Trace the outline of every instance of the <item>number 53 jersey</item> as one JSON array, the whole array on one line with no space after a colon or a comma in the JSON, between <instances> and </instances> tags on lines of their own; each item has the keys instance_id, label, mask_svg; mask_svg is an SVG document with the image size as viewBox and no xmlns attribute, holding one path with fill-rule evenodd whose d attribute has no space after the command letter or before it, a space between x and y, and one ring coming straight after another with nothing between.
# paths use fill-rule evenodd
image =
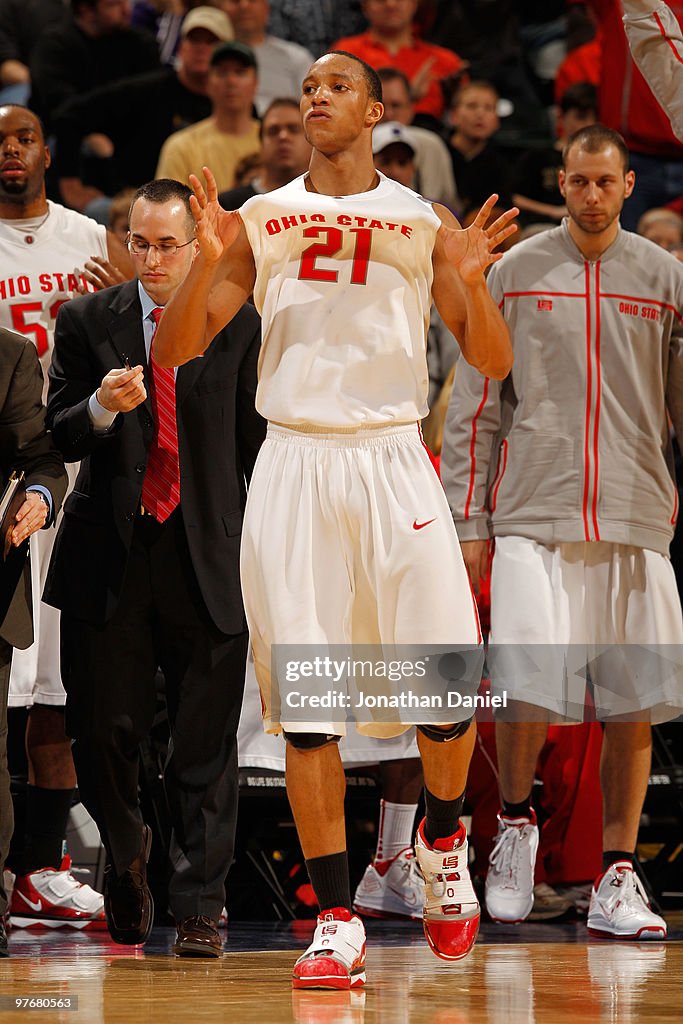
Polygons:
<instances>
[{"instance_id":1,"label":"number 53 jersey","mask_svg":"<svg viewBox=\"0 0 683 1024\"><path fill-rule=\"evenodd\" d=\"M35 343L46 380L52 351L55 320L60 306L73 296L76 288L84 285L93 291L78 271L93 256L107 257L106 229L90 218L53 202L48 202L48 215L25 221L0 220L0 325L31 339Z\"/></svg>"},{"instance_id":2,"label":"number 53 jersey","mask_svg":"<svg viewBox=\"0 0 683 1024\"><path fill-rule=\"evenodd\" d=\"M334 197L306 191L303 175L282 188L248 200L240 212L256 264L255 304L263 320L256 408L268 420L291 426L310 424L337 429L417 421L427 414L428 375L426 360L426 341L431 303L432 253L440 222L431 205L409 189L379 174L379 187L362 194Z\"/></svg>"}]
</instances>

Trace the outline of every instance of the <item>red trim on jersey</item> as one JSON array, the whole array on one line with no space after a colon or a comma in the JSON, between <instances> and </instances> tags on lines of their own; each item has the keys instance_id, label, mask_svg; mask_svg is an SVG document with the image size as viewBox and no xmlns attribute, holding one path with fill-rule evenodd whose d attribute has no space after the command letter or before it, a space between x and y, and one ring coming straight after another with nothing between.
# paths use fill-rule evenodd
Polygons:
<instances>
[{"instance_id":1,"label":"red trim on jersey","mask_svg":"<svg viewBox=\"0 0 683 1024\"><path fill-rule=\"evenodd\" d=\"M674 482L674 504L673 513L670 521L672 526L675 526L677 521L678 509L679 502L678 497L678 489Z\"/></svg>"},{"instance_id":2,"label":"red trim on jersey","mask_svg":"<svg viewBox=\"0 0 683 1024\"><path fill-rule=\"evenodd\" d=\"M613 293L602 293L602 298L618 299L622 299L643 304L643 303L657 306L671 311L682 324L683 322L683 315L672 305L656 299Z\"/></svg>"},{"instance_id":3,"label":"red trim on jersey","mask_svg":"<svg viewBox=\"0 0 683 1024\"><path fill-rule=\"evenodd\" d=\"M586 405L584 451L584 483L583 506L582 511L584 524L585 540L591 541L588 517L589 467L590 453L589 448L590 420L592 393L592 369L590 340L591 342L591 333L589 265L586 261L584 265L586 284L586 356L587 360L586 375Z\"/></svg>"},{"instance_id":4,"label":"red trim on jersey","mask_svg":"<svg viewBox=\"0 0 683 1024\"><path fill-rule=\"evenodd\" d=\"M485 376L483 395L482 399L476 411L472 421L472 430L470 446L470 478L468 492L464 509L464 520L469 519L470 507L474 489L476 468L476 457L475 453L477 426L477 421L484 407L488 397L489 378Z\"/></svg>"},{"instance_id":5,"label":"red trim on jersey","mask_svg":"<svg viewBox=\"0 0 683 1024\"><path fill-rule=\"evenodd\" d=\"M570 297L575 298L584 298L586 297L585 293L570 293L546 290L544 291L522 291L506 292L504 295L504 299L510 297L541 296Z\"/></svg>"},{"instance_id":6,"label":"red trim on jersey","mask_svg":"<svg viewBox=\"0 0 683 1024\"><path fill-rule=\"evenodd\" d=\"M496 474L491 489L490 496L490 509L491 513L495 512L497 501L497 497L500 485L507 467L508 453L508 439L504 439L498 454L498 461L496 469ZM501 467L501 454L502 456L502 470Z\"/></svg>"},{"instance_id":7,"label":"red trim on jersey","mask_svg":"<svg viewBox=\"0 0 683 1024\"><path fill-rule=\"evenodd\" d=\"M678 62L683 64L683 59L679 54L671 38L667 36L666 31L658 14L653 11L652 14L655 21L659 29L661 35L666 41L672 51Z\"/></svg>"},{"instance_id":8,"label":"red trim on jersey","mask_svg":"<svg viewBox=\"0 0 683 1024\"><path fill-rule=\"evenodd\" d=\"M598 445L601 396L601 364L600 359L601 353L600 346L601 342L600 293L600 261L598 261L595 270L595 284L596 300L595 323L596 394L594 417L593 452L594 457L592 518L596 541L600 541L597 519L597 508L599 469L599 449Z\"/></svg>"}]
</instances>

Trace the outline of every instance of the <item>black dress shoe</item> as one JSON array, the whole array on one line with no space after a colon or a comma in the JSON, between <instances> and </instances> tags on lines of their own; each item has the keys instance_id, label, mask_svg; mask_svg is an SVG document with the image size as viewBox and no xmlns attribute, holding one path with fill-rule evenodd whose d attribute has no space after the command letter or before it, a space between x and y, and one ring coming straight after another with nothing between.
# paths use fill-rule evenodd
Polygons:
<instances>
[{"instance_id":1,"label":"black dress shoe","mask_svg":"<svg viewBox=\"0 0 683 1024\"><path fill-rule=\"evenodd\" d=\"M127 945L135 945L143 943L148 939L152 929L154 916L153 898L146 882L146 867L150 851L152 836L151 829L147 826L143 826L141 851L129 867L118 877L110 865L105 870L104 907L109 932L115 942Z\"/></svg>"},{"instance_id":2,"label":"black dress shoe","mask_svg":"<svg viewBox=\"0 0 683 1024\"><path fill-rule=\"evenodd\" d=\"M8 957L9 953L7 931L4 915L0 915L0 957Z\"/></svg>"},{"instance_id":3,"label":"black dress shoe","mask_svg":"<svg viewBox=\"0 0 683 1024\"><path fill-rule=\"evenodd\" d=\"M187 917L178 923L176 942L172 949L176 956L185 957L202 957L215 958L221 956L223 951L221 938L219 934L217 922L203 915Z\"/></svg>"}]
</instances>

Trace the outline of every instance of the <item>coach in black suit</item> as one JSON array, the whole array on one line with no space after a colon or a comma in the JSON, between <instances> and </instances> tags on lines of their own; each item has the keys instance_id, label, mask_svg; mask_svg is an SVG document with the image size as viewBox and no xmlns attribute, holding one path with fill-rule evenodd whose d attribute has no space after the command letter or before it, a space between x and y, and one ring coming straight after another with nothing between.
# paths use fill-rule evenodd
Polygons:
<instances>
[{"instance_id":1,"label":"coach in black suit","mask_svg":"<svg viewBox=\"0 0 683 1024\"><path fill-rule=\"evenodd\" d=\"M67 694L66 727L72 738L81 798L98 824L108 855L104 906L113 939L132 944L145 941L151 931L153 910L145 876L150 837L138 807L138 744L150 729L155 708L155 674L159 665L165 675L172 743L165 778L172 815L169 900L179 930L174 950L178 955L218 955L222 949L216 925L225 899L224 880L233 857L237 796L236 732L242 697L247 641L239 578L239 544L246 487L266 426L254 409L260 322L249 306L213 340L205 354L177 370L174 398L148 357L157 317L187 273L196 250L188 188L177 182L162 179L139 188L131 206L129 246L139 280L79 298L61 308L57 323L48 402L48 421L66 461L83 460L75 487L66 500L43 599L62 610L62 673ZM171 432L178 430L174 455L167 405L176 400Z\"/></svg>"},{"instance_id":2,"label":"coach in black suit","mask_svg":"<svg viewBox=\"0 0 683 1024\"><path fill-rule=\"evenodd\" d=\"M24 471L27 497L16 514L16 525L11 528L11 547L5 559L0 547L0 956L7 955L7 941L3 920L8 905L3 883L3 870L13 829L13 813L7 764L7 702L12 648L26 649L33 641L31 582L27 540L31 534L53 522L66 488L66 475L62 458L45 429L45 411L42 401L43 379L35 347L32 343L4 329L0 329L0 491L4 491L5 485L12 471Z\"/></svg>"}]
</instances>

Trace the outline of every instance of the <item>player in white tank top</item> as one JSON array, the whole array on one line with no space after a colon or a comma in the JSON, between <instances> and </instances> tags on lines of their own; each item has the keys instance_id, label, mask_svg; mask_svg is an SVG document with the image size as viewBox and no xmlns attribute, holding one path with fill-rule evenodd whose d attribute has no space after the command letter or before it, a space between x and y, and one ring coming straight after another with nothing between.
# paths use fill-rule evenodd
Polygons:
<instances>
[{"instance_id":1,"label":"player in white tank top","mask_svg":"<svg viewBox=\"0 0 683 1024\"><path fill-rule=\"evenodd\" d=\"M46 379L52 351L54 326L59 307L79 289L94 289L95 283L106 284L124 278L109 261L113 258L121 268L129 261L123 247L93 220L45 199L45 173L50 160L37 117L25 108L9 105L0 108L0 325L34 341ZM56 531L52 529L36 533L30 540L33 595L34 644L27 650L13 653L8 707L32 707L27 735L27 749L33 780L32 791L38 790L42 807L48 798L66 806L76 780L68 740L64 734L63 720L52 709L64 707L65 693L61 683L59 651L59 612L40 601ZM73 905L75 917L86 906L93 919L103 918L101 895L80 884L67 871L58 873L65 897L57 913L67 918ZM42 884L40 872L24 875L34 886ZM40 756L42 746L51 751L49 765ZM71 486L79 466L67 466ZM30 794L26 833L31 833L31 799ZM50 914L49 894L42 899L44 913ZM61 813L48 807L45 813L60 819ZM20 878L15 889L21 890L25 882Z\"/></svg>"},{"instance_id":2,"label":"player in white tank top","mask_svg":"<svg viewBox=\"0 0 683 1024\"><path fill-rule=\"evenodd\" d=\"M275 643L478 643L476 612L445 497L420 442L416 421L425 413L428 381L425 352L431 295L468 360L493 378L508 375L511 354L507 330L487 291L482 271L499 257L492 252L513 230L513 211L484 229L494 196L466 233L451 215L374 172L371 129L382 118L381 85L373 69L348 54L327 54L315 63L304 81L301 105L305 132L314 149L308 175L275 192L250 200L239 214L220 211L213 176L205 170L207 189L192 179L199 254L185 283L165 312L154 342L157 360L171 366L196 357L253 292L264 321L257 408L272 422L251 481L242 539L242 582L267 728L286 732L288 792L313 887L322 909L313 942L294 967L294 988L353 988L364 983L364 929L351 911L343 809L343 773L335 740L343 729L344 714L328 712L326 722L283 722L272 707L270 652ZM445 959L458 959L470 952L480 916L467 868L466 835L458 820L475 733L465 712L445 711L440 725L418 726L428 814L416 837L417 858L426 881L425 932L432 951ZM451 879L445 888L437 876Z\"/></svg>"}]
</instances>

